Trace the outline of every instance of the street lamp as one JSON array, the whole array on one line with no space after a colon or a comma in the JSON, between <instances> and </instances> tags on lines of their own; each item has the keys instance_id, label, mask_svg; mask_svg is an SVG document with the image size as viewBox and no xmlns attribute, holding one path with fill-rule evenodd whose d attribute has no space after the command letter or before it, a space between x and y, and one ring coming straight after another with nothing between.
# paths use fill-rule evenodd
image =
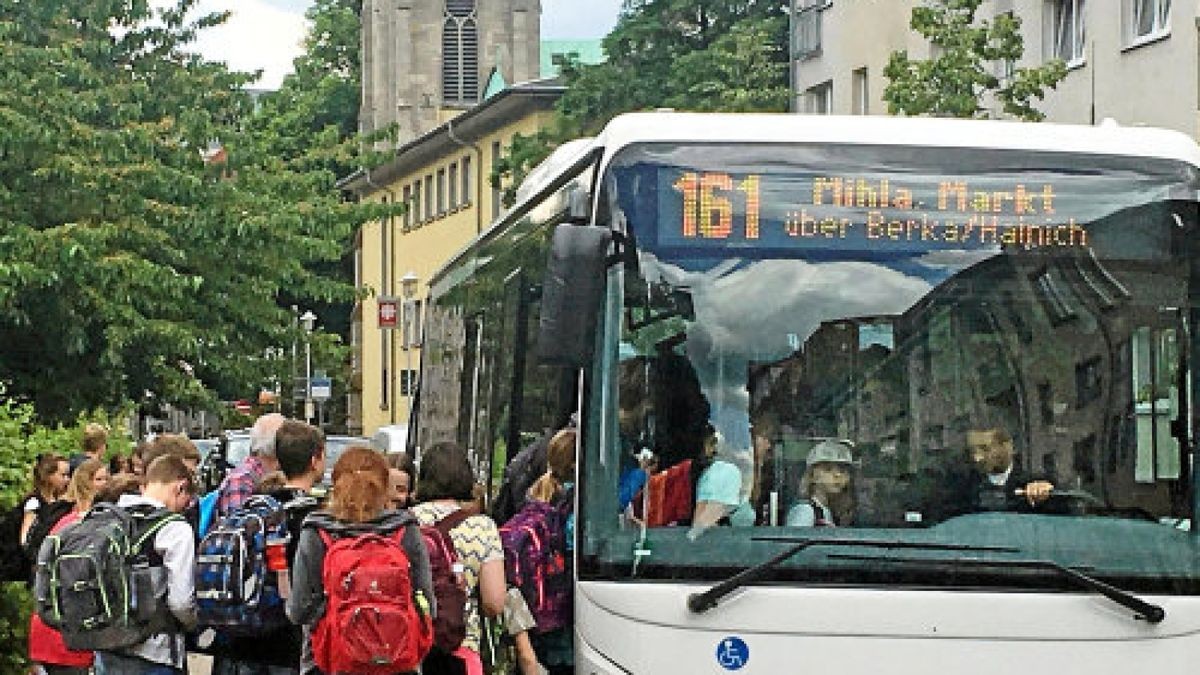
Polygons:
<instances>
[{"instance_id":1,"label":"street lamp","mask_svg":"<svg viewBox=\"0 0 1200 675\"><path fill-rule=\"evenodd\" d=\"M407 414L411 419L413 392L413 386L415 379L412 373L412 356L411 352L414 341L414 299L417 289L419 278L411 269L401 279L404 302L405 350L406 364L404 380Z\"/></svg>"},{"instance_id":2,"label":"street lamp","mask_svg":"<svg viewBox=\"0 0 1200 675\"><path fill-rule=\"evenodd\" d=\"M306 379L305 398L305 419L307 423L311 423L313 417L314 407L312 392L311 341L311 334L314 330L317 317L311 310L306 310L304 314L299 318L306 333L305 350Z\"/></svg>"}]
</instances>

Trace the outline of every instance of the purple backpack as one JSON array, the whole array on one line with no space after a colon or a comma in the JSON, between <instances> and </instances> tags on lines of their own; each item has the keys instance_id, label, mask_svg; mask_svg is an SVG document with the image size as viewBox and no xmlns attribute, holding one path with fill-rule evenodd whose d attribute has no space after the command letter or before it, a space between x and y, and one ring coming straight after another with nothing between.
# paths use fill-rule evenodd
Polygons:
<instances>
[{"instance_id":1,"label":"purple backpack","mask_svg":"<svg viewBox=\"0 0 1200 675\"><path fill-rule=\"evenodd\" d=\"M535 632L544 633L570 625L573 614L573 581L566 549L566 525L571 502L558 506L530 499L512 518L498 529L504 551L506 578L509 585L520 590L537 624Z\"/></svg>"}]
</instances>

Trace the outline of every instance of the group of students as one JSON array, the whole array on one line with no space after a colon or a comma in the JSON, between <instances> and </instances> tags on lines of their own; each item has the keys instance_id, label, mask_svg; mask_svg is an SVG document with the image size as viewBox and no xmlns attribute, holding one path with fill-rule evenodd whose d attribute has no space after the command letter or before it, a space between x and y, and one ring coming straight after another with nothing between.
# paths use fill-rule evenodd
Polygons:
<instances>
[{"instance_id":1,"label":"group of students","mask_svg":"<svg viewBox=\"0 0 1200 675\"><path fill-rule=\"evenodd\" d=\"M186 672L187 651L198 649L214 655L213 675L452 673L482 675L485 648L499 629L510 635L521 674L571 671L570 533L576 435L569 428L553 435L546 447L545 470L527 492L528 500L502 526L483 512L477 500L475 476L464 449L450 442L423 451L418 476L404 455L386 456L368 447L350 447L338 457L324 504L311 495L326 473L323 434L313 426L272 414L259 418L251 432L251 455L210 495L195 495L195 447L183 436L161 436L142 454L144 472L112 479L98 458L87 458L74 469L60 456L39 459L19 536L33 564L31 576L37 610L31 618L30 657L46 675L166 675Z\"/></svg>"}]
</instances>

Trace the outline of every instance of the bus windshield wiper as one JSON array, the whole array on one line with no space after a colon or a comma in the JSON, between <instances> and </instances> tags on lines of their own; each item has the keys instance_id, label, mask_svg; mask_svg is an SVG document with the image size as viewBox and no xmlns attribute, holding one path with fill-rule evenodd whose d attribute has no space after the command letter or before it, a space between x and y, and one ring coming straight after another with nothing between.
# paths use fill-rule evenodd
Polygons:
<instances>
[{"instance_id":1,"label":"bus windshield wiper","mask_svg":"<svg viewBox=\"0 0 1200 675\"><path fill-rule=\"evenodd\" d=\"M1071 582L1077 587L1098 593L1118 604L1134 611L1137 618L1153 624L1159 623L1165 619L1165 610L1160 606L1146 601L1129 592L1111 585L1076 569L1050 560L1015 560L1009 559L993 560L977 558L943 559L884 557L880 556L859 556L834 554L829 557L847 560L867 561L906 564L921 564L942 565L958 567L970 566L987 567L1005 567L1017 569L1049 571Z\"/></svg>"},{"instance_id":2,"label":"bus windshield wiper","mask_svg":"<svg viewBox=\"0 0 1200 675\"><path fill-rule=\"evenodd\" d=\"M756 582L770 574L779 565L803 551L814 546L849 547L869 547L891 549L915 549L924 550L1015 553L1020 550L1010 547L931 543L895 540L832 538L769 537L752 537L753 541L771 541L794 544L789 548L757 565L748 568L719 583L703 592L689 595L686 606L694 613L702 613L714 608L723 597L740 588Z\"/></svg>"}]
</instances>

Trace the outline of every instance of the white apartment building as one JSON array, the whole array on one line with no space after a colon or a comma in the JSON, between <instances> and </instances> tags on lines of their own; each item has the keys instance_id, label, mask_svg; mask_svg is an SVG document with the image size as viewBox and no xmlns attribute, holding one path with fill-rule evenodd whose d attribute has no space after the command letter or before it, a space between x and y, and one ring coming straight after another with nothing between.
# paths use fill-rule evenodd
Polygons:
<instances>
[{"instance_id":1,"label":"white apartment building","mask_svg":"<svg viewBox=\"0 0 1200 675\"><path fill-rule=\"evenodd\" d=\"M1068 76L1035 107L1045 113L1048 121L1089 124L1111 117L1120 124L1166 127L1200 137L1200 25L1200 1L1189 0L985 0L977 16L984 18L1010 12L1020 18L1026 53L1018 64L993 64L999 77L1010 67L1033 66L1060 57L1068 64ZM907 50L911 58L929 58L931 45L909 27L911 9L924 0L792 0L792 79L796 112L847 114L886 114L884 68L894 50ZM993 117L1003 117L997 105L990 111Z\"/></svg>"}]
</instances>

